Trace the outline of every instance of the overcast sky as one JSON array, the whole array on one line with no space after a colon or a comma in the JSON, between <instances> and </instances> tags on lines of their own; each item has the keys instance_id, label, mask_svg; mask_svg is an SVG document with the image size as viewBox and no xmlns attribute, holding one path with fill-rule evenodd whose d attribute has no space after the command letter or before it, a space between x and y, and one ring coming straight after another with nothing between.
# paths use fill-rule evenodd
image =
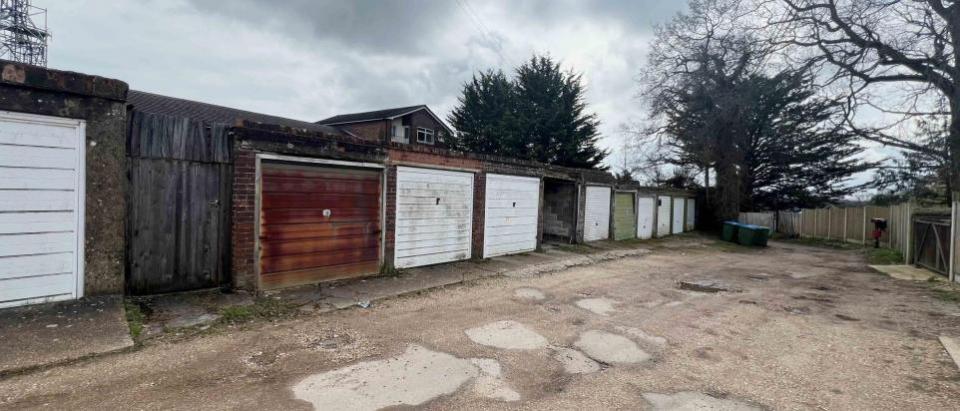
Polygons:
<instances>
[{"instance_id":1,"label":"overcast sky","mask_svg":"<svg viewBox=\"0 0 960 411\"><path fill-rule=\"evenodd\" d=\"M444 117L454 107L462 85L475 71L499 67L508 72L535 53L549 53L566 67L581 72L587 85L589 109L599 114L606 148L621 145L620 125L645 116L636 99L635 77L645 58L654 24L664 22L685 7L686 1L640 0L423 1L269 0L174 0L170 1L118 0L34 0L36 6L48 8L49 27L54 34L48 57L50 67L122 79L135 89L314 122L336 114L426 103Z\"/></svg>"}]
</instances>

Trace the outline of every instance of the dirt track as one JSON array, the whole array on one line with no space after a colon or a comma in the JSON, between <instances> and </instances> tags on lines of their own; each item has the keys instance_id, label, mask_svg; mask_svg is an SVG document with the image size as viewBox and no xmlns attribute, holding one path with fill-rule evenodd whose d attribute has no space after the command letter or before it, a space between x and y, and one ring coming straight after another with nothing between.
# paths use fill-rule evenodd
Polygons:
<instances>
[{"instance_id":1,"label":"dirt track","mask_svg":"<svg viewBox=\"0 0 960 411\"><path fill-rule=\"evenodd\" d=\"M937 299L926 284L895 280L870 272L860 254L779 243L760 251L715 244L702 238L686 238L655 246L652 253L527 279L496 278L387 301L368 309L354 309L253 326L175 343L152 343L139 350L0 380L0 408L121 409L311 409L311 398L330 410L360 405L381 406L402 401L431 409L480 408L505 409L638 409L695 403L743 409L960 409L960 373L936 340L941 334L960 336L960 306ZM739 291L713 294L679 290L677 280L715 279ZM365 381L347 381L365 375Z\"/></svg>"}]
</instances>

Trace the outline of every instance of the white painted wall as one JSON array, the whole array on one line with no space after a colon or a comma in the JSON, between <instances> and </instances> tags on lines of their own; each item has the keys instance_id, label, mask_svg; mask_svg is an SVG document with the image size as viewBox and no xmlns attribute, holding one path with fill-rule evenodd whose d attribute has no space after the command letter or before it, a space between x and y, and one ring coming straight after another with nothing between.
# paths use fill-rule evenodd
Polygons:
<instances>
[{"instance_id":1,"label":"white painted wall","mask_svg":"<svg viewBox=\"0 0 960 411\"><path fill-rule=\"evenodd\" d=\"M586 195L584 227L584 242L592 241L609 239L611 187L586 186Z\"/></svg>"},{"instance_id":2,"label":"white painted wall","mask_svg":"<svg viewBox=\"0 0 960 411\"><path fill-rule=\"evenodd\" d=\"M657 215L657 224L656 237L663 237L670 234L671 220L670 221L671 203L671 196L658 196Z\"/></svg>"},{"instance_id":3,"label":"white painted wall","mask_svg":"<svg viewBox=\"0 0 960 411\"><path fill-rule=\"evenodd\" d=\"M684 224L685 220L684 216L685 204L685 198L681 197L674 197L673 199L672 230L672 234L678 234L684 232Z\"/></svg>"},{"instance_id":4,"label":"white painted wall","mask_svg":"<svg viewBox=\"0 0 960 411\"><path fill-rule=\"evenodd\" d=\"M487 174L485 186L484 235L484 258L532 251L536 250L540 195L540 179L536 178L494 174Z\"/></svg>"},{"instance_id":5,"label":"white painted wall","mask_svg":"<svg viewBox=\"0 0 960 411\"><path fill-rule=\"evenodd\" d=\"M400 268L407 268L467 259L471 258L473 199L473 185L474 177L473 173L406 167L398 167L397 179L395 247L395 267Z\"/></svg>"},{"instance_id":6,"label":"white painted wall","mask_svg":"<svg viewBox=\"0 0 960 411\"><path fill-rule=\"evenodd\" d=\"M695 229L695 217L696 205L695 207L696 200L693 198L688 198L686 201L686 218L685 231L691 231Z\"/></svg>"},{"instance_id":7,"label":"white painted wall","mask_svg":"<svg viewBox=\"0 0 960 411\"><path fill-rule=\"evenodd\" d=\"M79 120L6 112L0 112L0 308L28 304L80 298L83 291L83 258L85 123Z\"/></svg>"},{"instance_id":8,"label":"white painted wall","mask_svg":"<svg viewBox=\"0 0 960 411\"><path fill-rule=\"evenodd\" d=\"M654 221L656 210L654 197L638 197L637 204L637 237L640 239L649 239L653 237L654 229Z\"/></svg>"}]
</instances>

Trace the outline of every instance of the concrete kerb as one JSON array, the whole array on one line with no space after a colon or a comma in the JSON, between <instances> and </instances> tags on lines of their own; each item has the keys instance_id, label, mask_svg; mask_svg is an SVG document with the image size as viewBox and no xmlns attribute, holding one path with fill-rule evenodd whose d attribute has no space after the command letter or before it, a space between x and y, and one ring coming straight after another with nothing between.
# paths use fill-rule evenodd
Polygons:
<instances>
[{"instance_id":1,"label":"concrete kerb","mask_svg":"<svg viewBox=\"0 0 960 411\"><path fill-rule=\"evenodd\" d=\"M452 285L467 284L487 278L526 278L550 274L570 268L647 254L651 251L647 248L632 248L628 249L616 249L589 254L564 253L553 261L518 266L514 264L497 265L488 263L499 259L495 258L481 262L467 262L467 264L486 265L478 270L484 274L469 276L459 275L441 276L425 275L421 285L391 290L390 285L378 287L370 282L377 281L394 281L388 277L375 278L342 286L341 288L351 287L355 289L372 288L380 288L380 293L364 295L360 298L346 296L341 293L333 293L341 295L332 295L319 291L316 299L306 298L299 306L304 307L313 304L316 308L308 312L314 314L321 314L340 310L357 308L359 302L376 302L444 288ZM73 364L97 358L138 350L148 339L136 344L131 341L120 348L60 359L46 363L0 370L0 378L43 370L58 366ZM425 271L440 271L435 267L428 267ZM278 297L283 299L282 291Z\"/></svg>"}]
</instances>

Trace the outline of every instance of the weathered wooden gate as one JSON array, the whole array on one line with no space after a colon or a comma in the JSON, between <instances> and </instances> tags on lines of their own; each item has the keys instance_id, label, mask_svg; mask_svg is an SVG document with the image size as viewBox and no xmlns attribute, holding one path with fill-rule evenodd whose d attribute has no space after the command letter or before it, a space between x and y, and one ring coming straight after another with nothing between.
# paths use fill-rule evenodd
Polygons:
<instances>
[{"instance_id":1,"label":"weathered wooden gate","mask_svg":"<svg viewBox=\"0 0 960 411\"><path fill-rule=\"evenodd\" d=\"M914 218L915 250L913 263L944 275L948 275L950 254L950 237L951 227L950 216L918 216Z\"/></svg>"},{"instance_id":2,"label":"weathered wooden gate","mask_svg":"<svg viewBox=\"0 0 960 411\"><path fill-rule=\"evenodd\" d=\"M127 288L129 294L149 294L218 287L228 281L229 227L231 168L227 128L222 125L212 125L188 119L133 111L129 114L128 157Z\"/></svg>"}]
</instances>

